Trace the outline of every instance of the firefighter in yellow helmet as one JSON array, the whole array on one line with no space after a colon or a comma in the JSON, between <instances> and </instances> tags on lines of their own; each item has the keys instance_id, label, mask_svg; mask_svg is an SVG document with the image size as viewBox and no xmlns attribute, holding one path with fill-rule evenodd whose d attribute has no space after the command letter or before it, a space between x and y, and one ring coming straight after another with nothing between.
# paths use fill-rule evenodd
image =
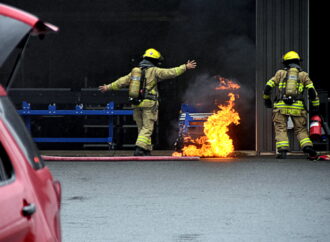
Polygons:
<instances>
[{"instance_id":1,"label":"firefighter in yellow helmet","mask_svg":"<svg viewBox=\"0 0 330 242\"><path fill-rule=\"evenodd\" d=\"M309 99L311 102L311 110L317 113L320 104L317 92L314 87L313 83L309 77L308 73L304 72L300 66L301 59L298 53L294 51L288 51L283 57L284 68L276 72L276 73L266 84L263 97L266 108L273 108L273 118L275 133L276 146L278 153L277 158L281 159L285 159L289 148L289 142L287 132L287 121L290 116L294 125L294 132L304 153L308 153L308 158L312 160L317 158L317 154L313 147L313 144L309 137L306 126L307 124L307 112L305 108L303 92L307 90ZM278 93L273 106L271 99L271 92L274 87L278 87Z\"/></svg>"},{"instance_id":2,"label":"firefighter in yellow helmet","mask_svg":"<svg viewBox=\"0 0 330 242\"><path fill-rule=\"evenodd\" d=\"M141 156L150 155L150 151L152 150L152 143L151 138L154 128L154 124L157 120L158 116L158 101L159 95L157 85L158 82L166 79L174 78L182 74L187 70L196 68L197 63L193 60L174 68L158 68L163 58L159 51L151 48L146 50L143 56L143 59L138 66L132 69L130 73L107 85L99 86L99 90L102 92L116 90L129 86L129 98L133 108L133 116L138 128L138 136L136 142L136 148L134 154L136 156Z\"/></svg>"}]
</instances>

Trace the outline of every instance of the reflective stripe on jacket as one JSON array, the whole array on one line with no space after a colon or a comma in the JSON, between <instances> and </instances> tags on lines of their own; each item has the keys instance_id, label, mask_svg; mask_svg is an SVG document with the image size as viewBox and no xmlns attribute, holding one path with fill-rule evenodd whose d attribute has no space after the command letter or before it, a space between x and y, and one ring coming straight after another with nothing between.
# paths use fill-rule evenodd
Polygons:
<instances>
[{"instance_id":1,"label":"reflective stripe on jacket","mask_svg":"<svg viewBox=\"0 0 330 242\"><path fill-rule=\"evenodd\" d=\"M298 100L295 102L291 104L287 104L282 100L278 97L274 104L274 108L276 109L280 109L282 114L286 114L298 116L301 116L301 111L305 109L305 108L304 104L302 100ZM286 88L286 83L285 79L287 75L287 71L285 70L278 70L274 76L268 81L267 81L265 89L268 85L268 90L275 88L273 87L278 87L280 94L282 90ZM307 89L307 90L311 88L315 89L313 83L309 77L308 73L301 71L298 75L299 80L297 88L298 88L298 93L302 95L305 89ZM318 96L313 100L311 100L313 106L318 106L319 104L319 100ZM263 95L263 99L269 99L270 97L270 93L264 93Z\"/></svg>"}]
</instances>

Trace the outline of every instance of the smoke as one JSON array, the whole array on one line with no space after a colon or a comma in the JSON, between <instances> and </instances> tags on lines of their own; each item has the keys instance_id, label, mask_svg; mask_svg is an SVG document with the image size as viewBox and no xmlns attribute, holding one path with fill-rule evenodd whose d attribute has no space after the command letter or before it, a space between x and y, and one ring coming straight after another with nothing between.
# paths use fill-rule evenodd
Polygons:
<instances>
[{"instance_id":1,"label":"smoke","mask_svg":"<svg viewBox=\"0 0 330 242\"><path fill-rule=\"evenodd\" d=\"M189 104L195 106L200 106L206 102L209 103L213 99L214 95L216 92L215 90L216 84L215 80L208 74L204 73L197 76L195 78L190 84L186 90L182 98L182 102L186 104ZM207 112L207 110L199 110L202 111Z\"/></svg>"},{"instance_id":2,"label":"smoke","mask_svg":"<svg viewBox=\"0 0 330 242\"><path fill-rule=\"evenodd\" d=\"M245 104L244 107L249 106L249 103L254 100L254 89L242 83L236 79L226 78L219 75L212 76L205 73L200 75L196 76L187 88L182 98L182 102L196 107L199 112L210 112L220 104L226 101L228 92L233 92L239 95L239 99L243 100ZM224 89L220 88L221 86L220 80L224 80L225 83L231 82L240 86L240 88L232 88ZM237 108L241 109L240 107Z\"/></svg>"},{"instance_id":3,"label":"smoke","mask_svg":"<svg viewBox=\"0 0 330 242\"><path fill-rule=\"evenodd\" d=\"M255 78L255 1L251 0L239 0L227 1L223 0L213 1L193 0L182 2L178 9L182 14L182 22L172 23L166 41L168 46L166 54L171 61L183 62L189 59L195 59L198 64L198 68L182 77L181 86L183 89L178 91L178 95L181 96L181 103L189 104L193 106L200 112L211 112L217 109L217 104L221 104L227 100L228 91L220 91L214 89L218 84L218 77L224 77L240 84L241 88L234 93L239 93L239 98L236 102L235 108L241 114L241 124L235 128L232 135L238 137L248 137L244 141L241 139L236 139L235 147L239 149L254 149L254 134Z\"/></svg>"}]
</instances>

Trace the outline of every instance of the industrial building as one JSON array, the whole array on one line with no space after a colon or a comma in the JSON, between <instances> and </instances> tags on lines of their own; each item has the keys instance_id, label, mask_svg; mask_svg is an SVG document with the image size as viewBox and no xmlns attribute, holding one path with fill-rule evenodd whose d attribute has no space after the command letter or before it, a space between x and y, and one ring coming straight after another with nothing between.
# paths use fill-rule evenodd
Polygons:
<instances>
[{"instance_id":1,"label":"industrial building","mask_svg":"<svg viewBox=\"0 0 330 242\"><path fill-rule=\"evenodd\" d=\"M318 27L323 15L317 14L321 7L310 1L236 1L230 4L214 1L207 3L200 1L193 1L189 4L175 0L163 2L141 3L130 1L63 2L59 3L10 1L12 5L29 11L60 26L60 33L48 37L48 41L33 39L25 52L24 61L9 92L18 109L22 108L23 102L29 103L31 109L47 110L49 105L56 105L56 109L65 109L74 110L77 104L86 109L102 109L113 100L116 109L129 109L126 90L101 95L96 89L99 85L113 81L128 72L138 63L144 50L150 47L158 48L165 56L164 68L179 64L187 58L198 60L199 66L197 71L178 78L160 83L160 107L159 118L153 137L155 149L172 149L178 132L178 119L181 105L185 103L211 103L205 112L212 112L213 98L202 92L200 87L210 82L217 76L233 79L242 85L238 102L236 108L242 117L239 125L231 130L236 150L254 150L258 153L274 151L271 113L263 107L261 93L266 82L281 65L281 57L285 51L296 50L302 55L303 67L310 75L320 93L324 118L328 120L328 95L325 83L324 64L316 53L321 52L320 47L324 37L320 37ZM96 116L46 117L34 116L30 124L33 136L41 138L38 146L43 149L107 149L106 139L83 140L87 137L94 138L109 137L108 117ZM113 116L113 129L111 147L115 149L132 149L136 132L131 115ZM29 51L29 46L38 45L41 50L37 52ZM4 81L9 73L2 69L1 76ZM69 141L69 137L82 138L79 142ZM292 136L293 150L299 149ZM238 139L242 136L250 137L246 140ZM62 137L64 142L58 139L46 139ZM322 144L319 149L325 149L326 145Z\"/></svg>"}]
</instances>

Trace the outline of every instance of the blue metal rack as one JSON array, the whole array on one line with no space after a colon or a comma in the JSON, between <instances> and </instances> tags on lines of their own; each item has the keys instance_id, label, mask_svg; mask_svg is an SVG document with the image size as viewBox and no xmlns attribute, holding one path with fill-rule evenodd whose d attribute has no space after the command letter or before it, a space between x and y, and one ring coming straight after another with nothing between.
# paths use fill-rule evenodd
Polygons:
<instances>
[{"instance_id":1,"label":"blue metal rack","mask_svg":"<svg viewBox=\"0 0 330 242\"><path fill-rule=\"evenodd\" d=\"M181 111L179 119L179 129L182 136L188 136L189 132L189 128L198 127L202 128L203 127L203 123L208 119L206 118L212 114L210 113L201 113L196 110L192 105L184 104L182 104L181 109Z\"/></svg>"},{"instance_id":2,"label":"blue metal rack","mask_svg":"<svg viewBox=\"0 0 330 242\"><path fill-rule=\"evenodd\" d=\"M181 150L185 142L185 137L192 137L191 133L192 135L191 129L193 128L197 128L197 132L200 136L203 132L203 124L212 113L204 113L198 112L198 111L194 106L187 104L182 104L179 119L179 130L178 137L174 143L174 147L176 151L181 152Z\"/></svg>"},{"instance_id":3,"label":"blue metal rack","mask_svg":"<svg viewBox=\"0 0 330 242\"><path fill-rule=\"evenodd\" d=\"M86 115L103 116L108 116L109 120L108 121L108 137L100 138L56 138L44 137L46 138L35 137L33 138L35 142L69 142L92 143L113 143L113 131L114 127L113 118L114 115L132 115L134 110L115 110L114 102L111 102L106 105L105 109L101 110L84 110L82 104L76 105L74 110L56 110L56 104L52 104L48 105L48 110L32 110L30 104L30 103L24 101L22 104L22 109L17 111L23 118L27 128L31 131L31 116L42 116L75 115L82 116Z\"/></svg>"}]
</instances>

